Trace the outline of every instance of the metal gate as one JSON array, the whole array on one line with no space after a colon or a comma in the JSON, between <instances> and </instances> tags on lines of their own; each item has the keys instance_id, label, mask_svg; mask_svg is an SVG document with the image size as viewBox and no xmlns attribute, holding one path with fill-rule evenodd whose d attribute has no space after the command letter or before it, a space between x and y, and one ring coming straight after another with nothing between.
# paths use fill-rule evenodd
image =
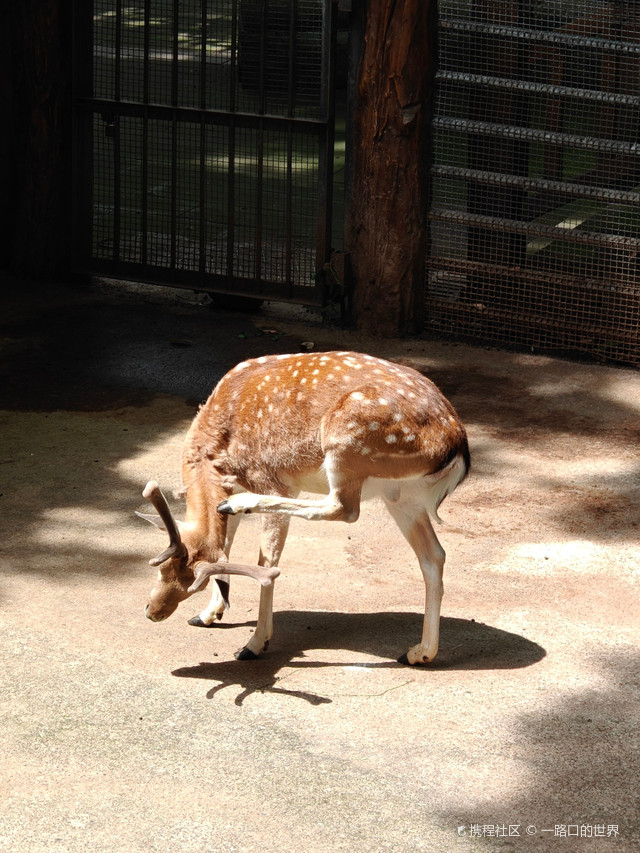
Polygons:
<instances>
[{"instance_id":1,"label":"metal gate","mask_svg":"<svg viewBox=\"0 0 640 853\"><path fill-rule=\"evenodd\" d=\"M333 74L336 34L334 3L329 0L79 0L74 5L75 212L74 252L76 268L93 274L179 285L196 289L318 304L325 300L324 270L330 255L334 117Z\"/></svg>"},{"instance_id":2,"label":"metal gate","mask_svg":"<svg viewBox=\"0 0 640 853\"><path fill-rule=\"evenodd\" d=\"M503 343L582 353L640 365L640 144L640 4L628 0L440 0L439 59L434 128L433 204L430 217L431 251L428 266L427 324L430 330Z\"/></svg>"}]
</instances>

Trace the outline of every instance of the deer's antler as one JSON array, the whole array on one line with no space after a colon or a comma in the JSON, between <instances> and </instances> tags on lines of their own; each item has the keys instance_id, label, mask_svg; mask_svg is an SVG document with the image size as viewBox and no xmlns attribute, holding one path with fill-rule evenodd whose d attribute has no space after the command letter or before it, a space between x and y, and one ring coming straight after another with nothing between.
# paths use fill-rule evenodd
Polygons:
<instances>
[{"instance_id":1,"label":"deer's antler","mask_svg":"<svg viewBox=\"0 0 640 853\"><path fill-rule=\"evenodd\" d=\"M178 526L166 500L156 481L148 481L142 496L152 504L158 513L169 535L169 546L157 557L149 561L151 566L159 566L169 558L182 556L187 553L186 548L182 542Z\"/></svg>"}]
</instances>

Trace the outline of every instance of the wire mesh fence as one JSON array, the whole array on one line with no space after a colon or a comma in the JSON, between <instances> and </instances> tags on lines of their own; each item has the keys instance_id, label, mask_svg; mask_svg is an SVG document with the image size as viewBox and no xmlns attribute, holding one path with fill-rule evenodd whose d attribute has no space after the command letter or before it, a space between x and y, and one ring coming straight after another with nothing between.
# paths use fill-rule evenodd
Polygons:
<instances>
[{"instance_id":1,"label":"wire mesh fence","mask_svg":"<svg viewBox=\"0 0 640 853\"><path fill-rule=\"evenodd\" d=\"M87 41L91 51L91 82L79 81L77 107L92 114L85 127L90 138L91 188L83 196L90 199L90 263L95 270L105 269L154 279L161 271L202 287L320 302L318 275L330 252L328 207L331 195L333 122L330 82L334 32L331 19L332 4L321 0L127 0L94 0Z\"/></svg>"},{"instance_id":2,"label":"wire mesh fence","mask_svg":"<svg viewBox=\"0 0 640 853\"><path fill-rule=\"evenodd\" d=\"M434 127L433 197L430 218L431 247L427 273L427 325L431 331L541 349L579 352L640 365L640 284L638 277L640 242L640 4L591 0L443 0L440 4L439 50Z\"/></svg>"}]
</instances>

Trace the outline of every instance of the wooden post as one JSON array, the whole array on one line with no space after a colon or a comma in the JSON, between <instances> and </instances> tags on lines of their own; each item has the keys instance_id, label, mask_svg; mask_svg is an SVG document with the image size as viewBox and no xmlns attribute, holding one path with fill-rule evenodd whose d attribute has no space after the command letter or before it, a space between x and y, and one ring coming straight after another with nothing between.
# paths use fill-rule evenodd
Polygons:
<instances>
[{"instance_id":1,"label":"wooden post","mask_svg":"<svg viewBox=\"0 0 640 853\"><path fill-rule=\"evenodd\" d=\"M365 0L364 36L353 111L353 157L347 214L347 247L350 252L354 281L352 311L356 326L361 330L387 336L414 334L422 327L427 239L426 219L428 203L429 135L433 77L436 12L435 0Z\"/></svg>"}]
</instances>

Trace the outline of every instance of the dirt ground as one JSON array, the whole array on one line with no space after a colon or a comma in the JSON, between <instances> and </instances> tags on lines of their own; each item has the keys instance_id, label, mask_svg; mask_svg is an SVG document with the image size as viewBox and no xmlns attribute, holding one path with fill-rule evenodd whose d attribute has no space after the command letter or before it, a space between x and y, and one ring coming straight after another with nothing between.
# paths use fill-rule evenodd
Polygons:
<instances>
[{"instance_id":1,"label":"dirt ground","mask_svg":"<svg viewBox=\"0 0 640 853\"><path fill-rule=\"evenodd\" d=\"M163 289L97 283L86 288L4 281L6 301L0 321L2 399L0 417L2 721L0 852L83 851L185 853L209 851L521 851L634 851L638 849L640 569L640 372L427 340L382 341L323 326L315 314L271 304L255 316L210 309L205 297ZM419 639L423 590L415 558L381 504L366 504L357 525L293 521L276 586L275 635L268 653L256 663L233 658L255 624L259 589L249 578L234 579L231 612L211 631L186 625L208 599L206 593L190 599L164 624L151 624L142 613L156 572L147 563L165 545L163 536L135 517L146 480L156 478L169 496L179 485L180 444L197 407L223 373L241 359L269 352L299 351L305 341L320 350L352 348L412 364L427 373L451 399L469 429L473 474L441 508L444 524L437 530L447 552L440 652L434 666L414 670L395 660ZM249 517L242 522L232 557L255 561L259 520Z\"/></svg>"}]
</instances>

